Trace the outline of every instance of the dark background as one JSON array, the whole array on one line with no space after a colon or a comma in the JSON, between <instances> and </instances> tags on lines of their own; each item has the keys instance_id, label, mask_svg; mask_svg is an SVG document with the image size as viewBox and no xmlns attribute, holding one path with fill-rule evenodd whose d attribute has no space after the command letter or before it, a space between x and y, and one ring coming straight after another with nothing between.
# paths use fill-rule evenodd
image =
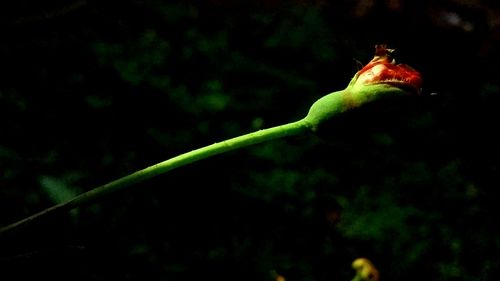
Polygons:
<instances>
[{"instance_id":1,"label":"dark background","mask_svg":"<svg viewBox=\"0 0 500 281\"><path fill-rule=\"evenodd\" d=\"M367 257L379 268L382 280L498 280L500 240L498 189L500 143L498 133L500 6L496 1L412 1L408 0L366 1L187 1L133 0L113 1L82 0L66 1L20 1L2 2L0 15L0 226L8 224L109 181L187 151L228 138L303 118L316 98L344 88L357 70L357 61L366 64L373 56L374 44L386 43L396 50L396 59L422 72L424 96L407 112L388 116L381 121L369 115L346 118L324 138L309 135L286 138L227 153L175 170L58 218L42 222L0 242L0 280L224 280L273 280L278 273L288 280L351 280L355 274L350 265L356 257Z\"/></svg>"}]
</instances>

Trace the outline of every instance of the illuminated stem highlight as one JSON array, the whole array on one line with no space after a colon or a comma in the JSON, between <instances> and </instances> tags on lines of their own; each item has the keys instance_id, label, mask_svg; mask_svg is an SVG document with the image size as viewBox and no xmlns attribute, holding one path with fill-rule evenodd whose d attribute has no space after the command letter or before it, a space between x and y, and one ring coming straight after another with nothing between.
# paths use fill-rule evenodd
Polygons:
<instances>
[{"instance_id":1,"label":"illuminated stem highlight","mask_svg":"<svg viewBox=\"0 0 500 281\"><path fill-rule=\"evenodd\" d=\"M206 146L177 156L167 160L148 167L83 193L66 202L61 203L21 220L4 227L0 229L0 236L13 230L17 230L28 225L32 222L51 215L55 215L81 206L90 203L92 203L109 194L123 189L137 183L142 182L151 178L165 173L176 168L229 151L264 142L288 136L297 135L310 130L309 124L304 118L302 120L250 133Z\"/></svg>"}]
</instances>

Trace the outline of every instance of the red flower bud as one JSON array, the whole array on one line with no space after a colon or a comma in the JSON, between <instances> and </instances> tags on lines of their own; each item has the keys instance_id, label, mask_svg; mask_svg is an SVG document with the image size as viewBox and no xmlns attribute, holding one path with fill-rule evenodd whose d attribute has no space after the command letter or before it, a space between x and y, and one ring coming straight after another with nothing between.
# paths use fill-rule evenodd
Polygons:
<instances>
[{"instance_id":1,"label":"red flower bud","mask_svg":"<svg viewBox=\"0 0 500 281\"><path fill-rule=\"evenodd\" d=\"M375 45L375 55L373 59L357 73L357 78L354 85L388 84L397 87L405 88L419 95L421 89L422 81L420 73L409 66L404 64L396 64L395 60L390 56L395 49L387 49L385 45Z\"/></svg>"},{"instance_id":2,"label":"red flower bud","mask_svg":"<svg viewBox=\"0 0 500 281\"><path fill-rule=\"evenodd\" d=\"M336 116L341 113L365 106L380 101L392 102L393 101L400 102L402 98L420 95L422 80L420 73L405 64L396 64L391 55L394 50L386 48L386 45L375 45L375 57L366 65L354 75L346 89L331 93L317 100L311 107L306 119L313 131L317 131L320 126L324 127L332 117Z\"/></svg>"}]
</instances>

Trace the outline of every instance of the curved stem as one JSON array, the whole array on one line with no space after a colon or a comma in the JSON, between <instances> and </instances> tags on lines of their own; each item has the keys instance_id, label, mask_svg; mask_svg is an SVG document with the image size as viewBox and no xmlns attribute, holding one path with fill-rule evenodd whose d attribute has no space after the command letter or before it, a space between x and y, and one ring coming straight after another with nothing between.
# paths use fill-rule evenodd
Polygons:
<instances>
[{"instance_id":1,"label":"curved stem","mask_svg":"<svg viewBox=\"0 0 500 281\"><path fill-rule=\"evenodd\" d=\"M271 140L293 135L297 135L310 130L309 122L304 119L302 120L257 131L216 143L182 154L167 160L148 167L83 193L66 202L60 203L21 220L6 226L0 229L0 236L14 230L17 230L30 224L31 223L49 215L54 215L94 202L108 194L121 190L132 185L146 180L174 169L212 156L233 150Z\"/></svg>"}]
</instances>

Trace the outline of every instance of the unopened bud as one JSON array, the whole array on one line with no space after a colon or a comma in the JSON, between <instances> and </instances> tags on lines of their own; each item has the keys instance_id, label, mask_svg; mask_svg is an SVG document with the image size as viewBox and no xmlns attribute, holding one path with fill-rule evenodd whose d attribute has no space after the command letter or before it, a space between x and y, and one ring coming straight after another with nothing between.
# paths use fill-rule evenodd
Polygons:
<instances>
[{"instance_id":1,"label":"unopened bud","mask_svg":"<svg viewBox=\"0 0 500 281\"><path fill-rule=\"evenodd\" d=\"M349 84L344 90L338 91L327 95L321 98L312 105L306 118L313 131L317 131L319 127L329 120L333 117L350 110L363 107L376 101L385 100L396 98L420 95L422 82L420 73L407 65L403 64L397 64L391 55L393 50L388 48L384 45L375 45L375 57L366 65L354 75Z\"/></svg>"}]
</instances>

